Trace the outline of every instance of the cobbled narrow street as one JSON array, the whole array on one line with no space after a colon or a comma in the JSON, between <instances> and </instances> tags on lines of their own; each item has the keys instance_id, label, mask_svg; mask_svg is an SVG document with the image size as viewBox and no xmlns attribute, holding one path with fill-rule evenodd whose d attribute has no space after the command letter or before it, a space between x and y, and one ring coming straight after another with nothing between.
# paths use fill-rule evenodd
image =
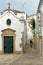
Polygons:
<instances>
[{"instance_id":1,"label":"cobbled narrow street","mask_svg":"<svg viewBox=\"0 0 43 65\"><path fill-rule=\"evenodd\" d=\"M26 50L28 51L20 56L22 57L20 57L8 65L43 65L43 58L42 57L38 57L40 56L38 55L34 52L33 54L32 48Z\"/></svg>"},{"instance_id":2,"label":"cobbled narrow street","mask_svg":"<svg viewBox=\"0 0 43 65\"><path fill-rule=\"evenodd\" d=\"M13 55L15 54L8 55L10 54L6 55L1 55L0 58L0 65L43 65L43 57L41 55L40 57L40 53L39 55L37 50L36 53L34 48L29 48L28 46L25 50L25 52L26 53L22 54Z\"/></svg>"}]
</instances>

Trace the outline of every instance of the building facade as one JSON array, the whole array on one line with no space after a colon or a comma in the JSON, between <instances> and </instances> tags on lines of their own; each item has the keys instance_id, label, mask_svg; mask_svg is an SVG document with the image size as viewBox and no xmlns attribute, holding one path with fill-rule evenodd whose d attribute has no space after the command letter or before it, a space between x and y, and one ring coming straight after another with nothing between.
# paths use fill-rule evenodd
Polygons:
<instances>
[{"instance_id":1,"label":"building facade","mask_svg":"<svg viewBox=\"0 0 43 65\"><path fill-rule=\"evenodd\" d=\"M35 23L36 21L36 14L32 14L34 15L27 16L27 22L26 20L27 28L27 43L30 44L30 40L33 40L33 38L32 27L31 29L32 25L30 23L31 19L35 19Z\"/></svg>"},{"instance_id":2,"label":"building facade","mask_svg":"<svg viewBox=\"0 0 43 65\"><path fill-rule=\"evenodd\" d=\"M37 11L37 20L35 25L36 27L35 33L36 35L36 40L35 38L36 42L35 40L38 50L39 49L40 54L43 56L43 0L40 0L39 5Z\"/></svg>"},{"instance_id":3,"label":"building facade","mask_svg":"<svg viewBox=\"0 0 43 65\"><path fill-rule=\"evenodd\" d=\"M26 42L26 33L27 35L26 30L26 14L23 12L12 9L10 9L10 5L8 5L8 9L7 9L2 12L0 12L0 54L4 54L9 53L7 54L14 53L23 52L24 50L24 49Z\"/></svg>"}]
</instances>

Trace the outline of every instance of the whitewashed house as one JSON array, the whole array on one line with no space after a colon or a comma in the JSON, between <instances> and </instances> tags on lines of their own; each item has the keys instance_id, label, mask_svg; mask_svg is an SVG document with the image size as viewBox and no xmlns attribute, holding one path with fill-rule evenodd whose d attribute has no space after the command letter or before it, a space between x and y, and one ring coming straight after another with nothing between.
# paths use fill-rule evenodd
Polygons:
<instances>
[{"instance_id":1,"label":"whitewashed house","mask_svg":"<svg viewBox=\"0 0 43 65\"><path fill-rule=\"evenodd\" d=\"M31 27L33 26L29 23L31 19L35 19L36 22L36 14L32 14L34 15L27 16L26 25L27 23L27 43L30 44L30 40L34 39L33 38L33 35Z\"/></svg>"},{"instance_id":2,"label":"whitewashed house","mask_svg":"<svg viewBox=\"0 0 43 65\"><path fill-rule=\"evenodd\" d=\"M36 29L35 33L36 35L36 40L35 38L37 47L38 48L41 55L43 56L43 0L40 0L39 5L37 11L37 20L35 25Z\"/></svg>"},{"instance_id":3,"label":"whitewashed house","mask_svg":"<svg viewBox=\"0 0 43 65\"><path fill-rule=\"evenodd\" d=\"M10 9L10 3L8 6L8 9L7 9L2 12L0 12L0 54L6 54L7 52L7 54L19 52L23 52L24 48L25 48L26 40L26 34L27 36L26 29L26 14L23 12L12 9Z\"/></svg>"}]
</instances>

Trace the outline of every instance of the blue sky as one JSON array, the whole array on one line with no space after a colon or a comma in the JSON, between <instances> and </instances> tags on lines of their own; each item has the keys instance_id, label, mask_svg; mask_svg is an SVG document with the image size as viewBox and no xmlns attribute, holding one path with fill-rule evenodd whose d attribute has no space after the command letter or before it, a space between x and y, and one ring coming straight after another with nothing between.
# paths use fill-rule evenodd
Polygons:
<instances>
[{"instance_id":1,"label":"blue sky","mask_svg":"<svg viewBox=\"0 0 43 65\"><path fill-rule=\"evenodd\" d=\"M20 10L24 11L29 15L36 14L36 13L38 6L40 0L0 0L0 11L2 11L8 7L8 3L11 3L11 8L16 9L14 10L19 10L22 11ZM23 5L24 3L24 7L23 9Z\"/></svg>"}]
</instances>

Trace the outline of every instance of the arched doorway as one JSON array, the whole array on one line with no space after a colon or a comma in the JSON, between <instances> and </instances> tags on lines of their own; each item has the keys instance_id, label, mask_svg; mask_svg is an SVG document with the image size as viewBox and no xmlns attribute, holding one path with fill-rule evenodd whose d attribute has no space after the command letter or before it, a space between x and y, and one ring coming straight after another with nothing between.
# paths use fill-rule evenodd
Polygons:
<instances>
[{"instance_id":1,"label":"arched doorway","mask_svg":"<svg viewBox=\"0 0 43 65\"><path fill-rule=\"evenodd\" d=\"M15 32L17 31L7 28L9 29L6 29L2 30L2 35L3 47L3 53L4 53L7 54L5 53L9 54L11 53L11 54L15 52L15 35L16 37Z\"/></svg>"}]
</instances>

